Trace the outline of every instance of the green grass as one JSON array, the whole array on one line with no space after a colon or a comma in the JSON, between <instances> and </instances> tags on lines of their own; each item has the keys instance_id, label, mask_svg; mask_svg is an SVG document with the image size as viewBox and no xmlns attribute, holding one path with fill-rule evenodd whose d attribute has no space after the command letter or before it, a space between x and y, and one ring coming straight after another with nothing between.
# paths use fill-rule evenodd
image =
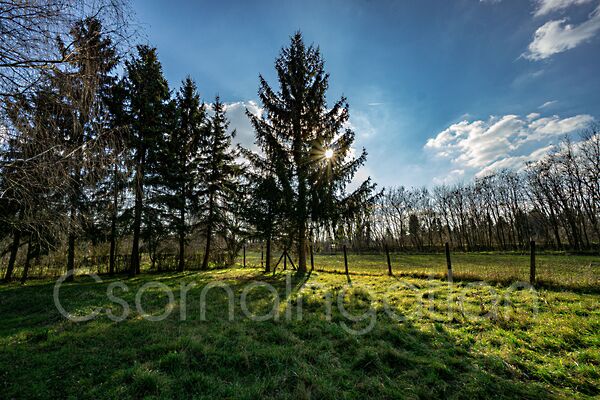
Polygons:
<instances>
[{"instance_id":1,"label":"green grass","mask_svg":"<svg viewBox=\"0 0 600 400\"><path fill-rule=\"evenodd\" d=\"M378 259L363 256L362 268L348 278L342 274L314 272L306 280L294 278L287 290L285 274L265 275L260 270L239 268L177 274L149 274L123 281L131 289L127 292L117 289L114 294L126 300L132 311L123 322L112 322L104 314L88 322L72 323L61 316L52 302L54 281L35 281L23 287L13 284L0 286L0 398L200 398L312 398L316 399L373 398L589 398L600 395L600 294L546 287L534 292L527 290L512 291L502 280L492 286L478 286L468 280L456 282L451 288L441 279L428 280L408 274L409 259L416 273L422 268L434 270L438 261L434 256L398 256L395 261L405 261L407 275L359 274L383 268ZM121 279L104 277L101 284L80 276L77 282L61 287L60 299L69 312L83 315L97 307L108 308L118 315L123 312L122 306L106 299L106 286ZM239 297L248 283L256 280L270 283L281 294L277 320L255 322L242 313ZM135 311L135 291L149 281L158 281L174 289L176 304L172 314L162 322L150 322ZM200 320L200 293L205 284L215 281L229 284L235 293L235 320L228 321L226 293L221 289L213 289L208 293L207 321ZM257 288L249 294L248 308L259 315L273 307L273 295L265 289ZM374 325L366 335L351 334L346 328L356 331L367 327L370 320L351 322L336 306L338 295L345 292L341 303L354 316L373 308ZM160 314L165 310L166 296L159 290L151 289L142 297L146 313ZM456 256L457 266L471 259L475 266L485 261L495 272L513 268L512 264L493 267L492 258ZM198 283L187 295L187 320L180 321L180 284ZM334 299L330 319L326 308L329 297ZM386 303L395 313L396 319L385 311ZM298 304L302 304L302 320L298 320Z\"/></svg>"}]
</instances>

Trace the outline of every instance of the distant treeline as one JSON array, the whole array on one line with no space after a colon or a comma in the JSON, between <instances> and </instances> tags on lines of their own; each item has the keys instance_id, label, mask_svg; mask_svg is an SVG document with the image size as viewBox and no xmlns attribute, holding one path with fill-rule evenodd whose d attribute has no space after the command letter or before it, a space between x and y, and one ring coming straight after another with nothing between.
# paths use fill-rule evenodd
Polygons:
<instances>
[{"instance_id":1,"label":"distant treeline","mask_svg":"<svg viewBox=\"0 0 600 400\"><path fill-rule=\"evenodd\" d=\"M470 183L436 186L431 189L396 187L387 188L369 212L362 214L345 227L344 233L355 248L372 248L386 245L395 249L428 250L440 249L447 241L455 248L467 251L482 250L515 250L528 248L530 240L535 240L545 248L578 251L599 249L600 237L600 130L596 124L581 134L581 140L576 142L566 139L552 152L539 161L530 163L520 171L503 170L477 179ZM322 234L323 241L333 242L330 234Z\"/></svg>"}]
</instances>

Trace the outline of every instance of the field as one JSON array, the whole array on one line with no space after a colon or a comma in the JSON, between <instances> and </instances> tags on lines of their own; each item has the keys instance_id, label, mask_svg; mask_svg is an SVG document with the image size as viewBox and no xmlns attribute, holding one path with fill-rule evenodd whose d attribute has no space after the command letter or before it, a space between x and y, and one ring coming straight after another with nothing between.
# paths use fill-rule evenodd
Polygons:
<instances>
[{"instance_id":1,"label":"field","mask_svg":"<svg viewBox=\"0 0 600 400\"><path fill-rule=\"evenodd\" d=\"M471 281L483 281L508 285L518 281L529 281L530 255L523 253L464 253L458 252L451 255L453 274L456 279ZM536 281L540 286L581 291L600 292L600 256L577 256L562 254L536 254ZM445 254L419 254L391 253L390 259L394 275L444 279L447 270ZM386 254L355 254L348 252L348 262L350 275L383 275L388 274ZM315 253L314 258L316 271L344 273L343 252L338 254L323 254ZM247 252L247 264L259 266L261 257L260 252ZM282 269L282 261L277 268ZM276 256L274 262L279 261Z\"/></svg>"},{"instance_id":2,"label":"field","mask_svg":"<svg viewBox=\"0 0 600 400\"><path fill-rule=\"evenodd\" d=\"M350 276L338 272L343 271L343 256L316 256L316 269L304 279L290 276L279 268L275 274L265 274L257 268L237 268L157 274L147 273L133 279L101 277L102 283L80 275L75 283L61 285L59 295L61 305L70 313L81 317L100 307L99 316L86 322L72 322L61 315L53 303L54 280L35 280L24 286L9 284L0 286L0 398L14 398L290 398L340 399L345 398L586 398L600 396L600 311L599 272L592 257L547 255L538 257L540 285L535 289L511 284L528 279L528 257L508 254L454 254L455 282L451 286L443 279L445 264L443 256L393 255L394 276L387 276L387 267L381 255L349 255ZM225 285L233 292L233 321L229 321L227 291L219 286L209 290L203 303L203 290L209 282ZM124 283L113 292L131 310L126 316L124 304L107 297L107 288ZM260 254L248 253L247 264L260 263ZM172 290L174 300L170 309L165 288ZM148 320L168 312L159 322ZM136 310L136 292L142 309ZM109 318L104 310L111 310L114 316Z\"/></svg>"}]
</instances>

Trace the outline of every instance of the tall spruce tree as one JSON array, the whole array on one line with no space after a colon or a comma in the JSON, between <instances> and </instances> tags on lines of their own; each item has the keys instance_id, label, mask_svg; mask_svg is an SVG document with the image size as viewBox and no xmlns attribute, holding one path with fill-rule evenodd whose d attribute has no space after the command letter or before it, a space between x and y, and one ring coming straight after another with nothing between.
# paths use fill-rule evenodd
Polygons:
<instances>
[{"instance_id":1,"label":"tall spruce tree","mask_svg":"<svg viewBox=\"0 0 600 400\"><path fill-rule=\"evenodd\" d=\"M178 241L178 270L183 272L185 264L185 246L190 228L189 220L192 212L197 208L197 201L196 191L199 178L198 164L205 128L205 107L201 102L197 90L196 84L188 77L184 81L176 97L176 126L169 134L166 148L168 160L167 169L165 174L167 190L167 204L170 211L170 223Z\"/></svg>"},{"instance_id":2,"label":"tall spruce tree","mask_svg":"<svg viewBox=\"0 0 600 400\"><path fill-rule=\"evenodd\" d=\"M144 45L137 48L138 53L136 57L126 62L126 76L124 84L126 96L125 106L130 133L129 137L130 141L129 145L132 150L134 173L132 185L134 193L133 227L132 247L130 265L130 275L134 275L140 271L140 240L142 232L143 215L146 204L144 199L145 185L149 177L155 174L164 143L164 136L172 117L169 105L170 95L168 84L162 73L162 68L157 56L156 49Z\"/></svg>"},{"instance_id":3,"label":"tall spruce tree","mask_svg":"<svg viewBox=\"0 0 600 400\"><path fill-rule=\"evenodd\" d=\"M163 245L170 235L170 223L173 211L170 207L170 201L171 197L170 184L171 179L177 175L171 169L172 161L172 154L169 150L169 135L176 130L176 102L171 99L165 103L162 119L162 135L157 137L150 155L144 183L144 202L142 218L142 227L140 237L150 258L152 270L157 266L160 270L163 264L157 259L162 252Z\"/></svg>"},{"instance_id":4,"label":"tall spruce tree","mask_svg":"<svg viewBox=\"0 0 600 400\"><path fill-rule=\"evenodd\" d=\"M238 178L241 172L240 166L236 162L236 154L231 145L231 141L236 132L227 133L229 124L225 114L225 108L217 95L212 107L213 115L209 120L207 128L203 136L202 155L198 163L198 170L202 178L199 185L198 195L200 199L199 210L200 223L204 227L205 239L205 250L201 269L207 269L210 261L212 244L216 232L225 232L232 213L236 206L235 202L238 194Z\"/></svg>"},{"instance_id":5,"label":"tall spruce tree","mask_svg":"<svg viewBox=\"0 0 600 400\"><path fill-rule=\"evenodd\" d=\"M306 250L310 223L334 225L358 211L371 198L374 187L369 178L350 194L345 189L358 169L366 160L365 150L355 159L351 154L355 133L346 127L349 116L347 103L344 96L328 109L325 96L328 86L328 75L324 70L324 63L318 48L305 46L301 33L297 32L291 39L290 45L282 50L275 64L279 82L279 91L274 91L261 75L259 94L265 112L262 116L249 115L256 133L257 143L273 164L275 175L282 190L287 218L293 223L294 235L297 245L299 273L306 273Z\"/></svg>"}]
</instances>

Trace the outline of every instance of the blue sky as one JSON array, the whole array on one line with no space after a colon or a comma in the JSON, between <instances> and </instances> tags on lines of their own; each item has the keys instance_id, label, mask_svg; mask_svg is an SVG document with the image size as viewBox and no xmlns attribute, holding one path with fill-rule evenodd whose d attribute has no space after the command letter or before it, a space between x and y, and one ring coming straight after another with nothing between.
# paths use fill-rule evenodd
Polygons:
<instances>
[{"instance_id":1,"label":"blue sky","mask_svg":"<svg viewBox=\"0 0 600 400\"><path fill-rule=\"evenodd\" d=\"M464 181L503 167L519 168L527 161L538 159L565 134L576 132L600 116L600 0L418 0L222 1L178 0L164 1L134 0L134 8L146 40L158 50L165 74L174 89L188 73L196 82L205 101L209 101L218 93L229 106L229 115L243 143L251 144L252 134L243 113L245 107L258 112L257 95L259 72L275 87L274 60L293 32L301 29L306 41L320 46L331 78L328 98L331 103L343 94L349 99L352 125L357 132L357 146L367 148L369 159L360 176L370 175L381 185L430 186L437 183Z\"/></svg>"}]
</instances>

